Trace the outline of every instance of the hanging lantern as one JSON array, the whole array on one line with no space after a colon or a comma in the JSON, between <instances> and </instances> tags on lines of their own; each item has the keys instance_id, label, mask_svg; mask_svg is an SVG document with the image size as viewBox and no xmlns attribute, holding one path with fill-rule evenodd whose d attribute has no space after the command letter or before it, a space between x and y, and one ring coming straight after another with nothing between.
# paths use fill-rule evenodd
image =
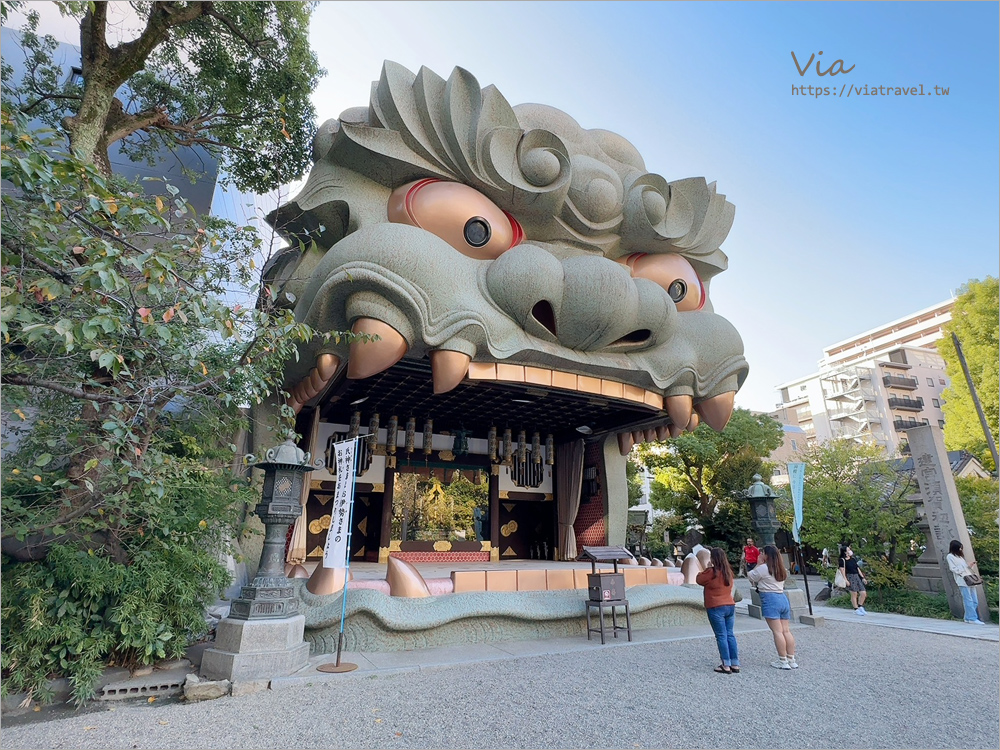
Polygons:
<instances>
[{"instance_id":1,"label":"hanging lantern","mask_svg":"<svg viewBox=\"0 0 1000 750\"><path fill-rule=\"evenodd\" d=\"M423 430L423 451L425 455L431 455L433 448L433 421L430 419L426 419Z\"/></svg>"},{"instance_id":2,"label":"hanging lantern","mask_svg":"<svg viewBox=\"0 0 1000 750\"><path fill-rule=\"evenodd\" d=\"M495 426L491 426L488 433L488 453L491 463L495 463L497 458L497 430Z\"/></svg>"},{"instance_id":3,"label":"hanging lantern","mask_svg":"<svg viewBox=\"0 0 1000 750\"><path fill-rule=\"evenodd\" d=\"M526 434L524 430L520 430L518 435L517 450L517 460L520 464L524 464L526 460L527 449Z\"/></svg>"},{"instance_id":4,"label":"hanging lantern","mask_svg":"<svg viewBox=\"0 0 1000 750\"><path fill-rule=\"evenodd\" d=\"M555 464L554 445L554 438L552 434L548 434L546 438L546 464L551 466Z\"/></svg>"},{"instance_id":5,"label":"hanging lantern","mask_svg":"<svg viewBox=\"0 0 1000 750\"><path fill-rule=\"evenodd\" d=\"M398 419L396 415L392 415L387 424L386 450L389 455L394 455L396 452L396 442L398 430Z\"/></svg>"},{"instance_id":6,"label":"hanging lantern","mask_svg":"<svg viewBox=\"0 0 1000 750\"><path fill-rule=\"evenodd\" d=\"M361 418L361 411L355 411L352 415L350 422L348 435L348 439L353 439L359 437Z\"/></svg>"},{"instance_id":7,"label":"hanging lantern","mask_svg":"<svg viewBox=\"0 0 1000 750\"><path fill-rule=\"evenodd\" d=\"M405 449L407 453L411 453L414 451L415 441L415 418L411 417L407 422L406 426L405 443Z\"/></svg>"},{"instance_id":8,"label":"hanging lantern","mask_svg":"<svg viewBox=\"0 0 1000 750\"><path fill-rule=\"evenodd\" d=\"M500 458L505 462L510 463L512 459L512 433L510 427L504 430L503 441L503 454Z\"/></svg>"},{"instance_id":9,"label":"hanging lantern","mask_svg":"<svg viewBox=\"0 0 1000 750\"><path fill-rule=\"evenodd\" d=\"M532 440L532 461L536 464L541 464L542 461L540 435L537 431L533 433Z\"/></svg>"},{"instance_id":10,"label":"hanging lantern","mask_svg":"<svg viewBox=\"0 0 1000 750\"><path fill-rule=\"evenodd\" d=\"M379 425L379 415L376 411L372 416L369 423L368 445L370 453L373 455L377 444Z\"/></svg>"}]
</instances>

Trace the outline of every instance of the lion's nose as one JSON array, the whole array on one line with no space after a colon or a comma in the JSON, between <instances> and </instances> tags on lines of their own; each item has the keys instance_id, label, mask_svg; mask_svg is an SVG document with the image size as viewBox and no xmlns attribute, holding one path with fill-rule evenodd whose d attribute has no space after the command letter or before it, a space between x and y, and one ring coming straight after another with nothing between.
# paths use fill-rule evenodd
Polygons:
<instances>
[{"instance_id":1,"label":"lion's nose","mask_svg":"<svg viewBox=\"0 0 1000 750\"><path fill-rule=\"evenodd\" d=\"M670 316L676 311L662 289L651 281L632 278L627 267L602 257L580 256L560 260L544 249L530 245L522 245L509 251L492 263L487 273L487 286L494 301L517 321L528 333L572 349L587 351L610 350L623 352L645 348L661 342L668 331Z\"/></svg>"}]
</instances>

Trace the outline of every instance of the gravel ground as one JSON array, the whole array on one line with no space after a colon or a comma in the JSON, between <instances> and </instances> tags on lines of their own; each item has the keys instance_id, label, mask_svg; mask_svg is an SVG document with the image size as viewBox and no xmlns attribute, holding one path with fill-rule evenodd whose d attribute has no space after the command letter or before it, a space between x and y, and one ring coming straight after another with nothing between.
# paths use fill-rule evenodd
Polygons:
<instances>
[{"instance_id":1,"label":"gravel ground","mask_svg":"<svg viewBox=\"0 0 1000 750\"><path fill-rule=\"evenodd\" d=\"M1000 748L1000 654L994 642L828 621L823 628L795 627L801 669L783 672L768 667L775 654L769 633L756 632L740 635L742 674L729 676L711 672L719 657L711 636L680 641L612 647L586 654L561 654L384 676L346 677L342 683L191 704L176 702L99 704L92 710L3 727L0 748L136 748L162 750L170 748L941 748Z\"/></svg>"}]
</instances>

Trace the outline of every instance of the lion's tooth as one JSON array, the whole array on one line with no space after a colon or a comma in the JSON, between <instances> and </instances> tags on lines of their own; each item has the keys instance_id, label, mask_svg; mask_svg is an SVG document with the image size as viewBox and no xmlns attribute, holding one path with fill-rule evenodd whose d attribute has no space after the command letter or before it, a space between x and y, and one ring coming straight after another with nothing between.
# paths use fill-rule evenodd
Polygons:
<instances>
[{"instance_id":1,"label":"lion's tooth","mask_svg":"<svg viewBox=\"0 0 1000 750\"><path fill-rule=\"evenodd\" d=\"M651 428L644 431L645 442L656 442L657 438L656 430Z\"/></svg>"},{"instance_id":2,"label":"lion's tooth","mask_svg":"<svg viewBox=\"0 0 1000 750\"><path fill-rule=\"evenodd\" d=\"M725 428L732 414L734 407L735 392L730 391L706 399L696 404L694 408L704 421L713 429L720 432Z\"/></svg>"},{"instance_id":3,"label":"lion's tooth","mask_svg":"<svg viewBox=\"0 0 1000 750\"><path fill-rule=\"evenodd\" d=\"M684 432L684 428L676 425L672 424L668 426L669 433L671 438L676 438Z\"/></svg>"},{"instance_id":4,"label":"lion's tooth","mask_svg":"<svg viewBox=\"0 0 1000 750\"><path fill-rule=\"evenodd\" d=\"M325 381L329 381L336 372L340 364L340 358L332 354L326 353L318 356L316 360L316 368Z\"/></svg>"},{"instance_id":5,"label":"lion's tooth","mask_svg":"<svg viewBox=\"0 0 1000 750\"><path fill-rule=\"evenodd\" d=\"M636 430L631 433L634 444L642 444L645 440L645 436L644 432L640 430Z\"/></svg>"},{"instance_id":6,"label":"lion's tooth","mask_svg":"<svg viewBox=\"0 0 1000 750\"><path fill-rule=\"evenodd\" d=\"M687 426L690 420L692 411L692 397L685 395L677 395L675 396L667 396L665 400L666 410L671 420L675 426L679 427L681 431Z\"/></svg>"},{"instance_id":7,"label":"lion's tooth","mask_svg":"<svg viewBox=\"0 0 1000 750\"><path fill-rule=\"evenodd\" d=\"M621 456L627 456L631 450L633 443L632 433L628 432L623 432L617 434L618 443Z\"/></svg>"},{"instance_id":8,"label":"lion's tooth","mask_svg":"<svg viewBox=\"0 0 1000 750\"><path fill-rule=\"evenodd\" d=\"M346 377L350 379L363 379L384 371L400 360L408 349L407 342L401 334L386 323L370 318L360 318L352 325L352 332L356 334L378 335L379 341L355 341L351 343Z\"/></svg>"},{"instance_id":9,"label":"lion's tooth","mask_svg":"<svg viewBox=\"0 0 1000 750\"><path fill-rule=\"evenodd\" d=\"M668 426L664 425L661 425L656 428L656 438L661 441L666 440L671 437L671 433Z\"/></svg>"},{"instance_id":10,"label":"lion's tooth","mask_svg":"<svg viewBox=\"0 0 1000 750\"><path fill-rule=\"evenodd\" d=\"M314 391L317 393L323 389L329 380L324 378L318 370L317 368L313 368L310 372L309 377L309 384L310 390Z\"/></svg>"},{"instance_id":11,"label":"lion's tooth","mask_svg":"<svg viewBox=\"0 0 1000 750\"><path fill-rule=\"evenodd\" d=\"M695 412L690 415L690 419L686 428L690 432L694 432L700 424L700 419L698 413Z\"/></svg>"},{"instance_id":12,"label":"lion's tooth","mask_svg":"<svg viewBox=\"0 0 1000 750\"><path fill-rule=\"evenodd\" d=\"M433 393L438 394L447 392L455 388L465 377L468 372L471 360L470 356L461 352L443 349L430 351L430 359L432 370Z\"/></svg>"}]
</instances>

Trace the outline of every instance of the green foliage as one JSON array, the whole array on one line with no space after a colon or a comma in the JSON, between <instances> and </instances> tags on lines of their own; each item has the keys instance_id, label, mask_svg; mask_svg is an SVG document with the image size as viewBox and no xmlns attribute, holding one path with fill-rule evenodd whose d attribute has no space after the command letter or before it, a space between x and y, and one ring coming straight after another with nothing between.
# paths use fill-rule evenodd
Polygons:
<instances>
[{"instance_id":1,"label":"green foliage","mask_svg":"<svg viewBox=\"0 0 1000 750\"><path fill-rule=\"evenodd\" d=\"M728 500L720 505L715 515L704 523L704 532L706 537L705 546L715 546L722 547L726 552L729 559L735 570L738 570L739 562L746 539L755 536L752 524L749 504L745 501Z\"/></svg>"},{"instance_id":2,"label":"green foliage","mask_svg":"<svg viewBox=\"0 0 1000 750\"><path fill-rule=\"evenodd\" d=\"M27 74L23 81L13 81L9 65L3 71L3 99L21 111L54 127L67 127L72 143L85 160L100 163L107 175L108 147L120 141L126 154L137 160L163 158L163 147L200 146L218 158L223 172L241 189L266 191L302 174L309 164L315 114L310 98L320 76L324 74L308 44L308 23L315 4L258 2L137 2L130 4L144 28L133 42L115 44L105 3L60 3L63 14L75 18L81 26L83 84L71 81L53 58L55 39L37 34L38 14L29 8L26 25L21 31Z\"/></svg>"},{"instance_id":3,"label":"green foliage","mask_svg":"<svg viewBox=\"0 0 1000 750\"><path fill-rule=\"evenodd\" d=\"M208 544L186 545L153 537L133 554L130 566L116 563L106 557L63 546L54 546L45 561L3 566L2 581L3 695L25 692L44 703L52 699L47 679L57 675L69 677L74 702L79 705L90 698L107 662L132 668L161 658L180 658L191 640L205 632L204 606L214 601L228 582L228 573ZM213 531L202 529L203 541L215 543Z\"/></svg>"},{"instance_id":4,"label":"green foliage","mask_svg":"<svg viewBox=\"0 0 1000 750\"><path fill-rule=\"evenodd\" d=\"M945 359L951 384L943 393L945 421L944 437L948 450L966 450L973 454L990 470L996 470L951 334L957 335L990 430L996 442L1000 420L1000 333L997 323L1000 312L1000 281L994 277L987 277L983 280L972 280L963 286L955 302L950 322L944 325L945 336L937 342L938 353Z\"/></svg>"},{"instance_id":5,"label":"green foliage","mask_svg":"<svg viewBox=\"0 0 1000 750\"><path fill-rule=\"evenodd\" d=\"M627 495L629 507L635 504L641 499L643 492L643 475L641 466L637 464L631 452L626 462Z\"/></svg>"},{"instance_id":6,"label":"green foliage","mask_svg":"<svg viewBox=\"0 0 1000 750\"><path fill-rule=\"evenodd\" d=\"M664 542L664 532L669 532L671 540L675 540L684 534L686 527L684 519L679 516L661 513L654 515L651 531L647 535L647 550L650 556L662 560L673 559L673 545Z\"/></svg>"},{"instance_id":7,"label":"green foliage","mask_svg":"<svg viewBox=\"0 0 1000 750\"><path fill-rule=\"evenodd\" d=\"M932 595L901 588L870 588L868 597L865 603L865 608L874 612L883 612L938 619L952 619L947 597L943 594ZM847 596L835 596L828 601L828 607L851 608L851 599Z\"/></svg>"},{"instance_id":8,"label":"green foliage","mask_svg":"<svg viewBox=\"0 0 1000 750\"><path fill-rule=\"evenodd\" d=\"M984 575L996 576L1000 570L1000 533L997 522L1000 509L1000 487L997 480L973 477L955 479L966 525L969 530L973 550L980 572Z\"/></svg>"},{"instance_id":9,"label":"green foliage","mask_svg":"<svg viewBox=\"0 0 1000 750\"><path fill-rule=\"evenodd\" d=\"M255 231L215 221L199 222L174 186L166 185L168 201L104 176L93 164L60 151L55 138L26 130L24 117L4 105L2 117L2 170L12 189L2 191L3 224L0 293L4 408L11 420L27 426L15 451L3 460L2 497L4 690L41 690L46 678L69 674L78 700L84 700L105 657L128 665L178 653L204 627L201 613L226 583L217 556L235 536L241 511L255 500L245 482L231 476L237 430L246 426L243 404L281 398L282 365L313 332L268 302L274 297L253 287L253 256L260 242ZM258 305L235 304L225 296L235 286L262 300ZM285 428L294 424L291 409L282 407Z\"/></svg>"},{"instance_id":10,"label":"green foliage","mask_svg":"<svg viewBox=\"0 0 1000 750\"><path fill-rule=\"evenodd\" d=\"M736 409L725 429L719 433L703 424L692 433L684 433L676 438L646 445L637 450L638 460L654 472L655 481L650 493L655 507L676 512L694 523L708 524L718 508L732 499L734 491L744 489L750 485L754 473L760 473L767 481L771 472L763 459L782 444L783 435L780 423L764 415L756 415L744 409Z\"/></svg>"},{"instance_id":11,"label":"green foliage","mask_svg":"<svg viewBox=\"0 0 1000 750\"><path fill-rule=\"evenodd\" d=\"M915 482L909 474L898 473L879 447L846 440L834 440L812 448L802 456L806 464L801 536L803 543L816 549L828 548L834 560L841 543L848 543L873 573L873 584L882 576L887 583L901 580L893 569L908 572L910 563L907 553L913 541L918 542L923 538L917 527L916 508L907 498L915 491Z\"/></svg>"}]
</instances>

